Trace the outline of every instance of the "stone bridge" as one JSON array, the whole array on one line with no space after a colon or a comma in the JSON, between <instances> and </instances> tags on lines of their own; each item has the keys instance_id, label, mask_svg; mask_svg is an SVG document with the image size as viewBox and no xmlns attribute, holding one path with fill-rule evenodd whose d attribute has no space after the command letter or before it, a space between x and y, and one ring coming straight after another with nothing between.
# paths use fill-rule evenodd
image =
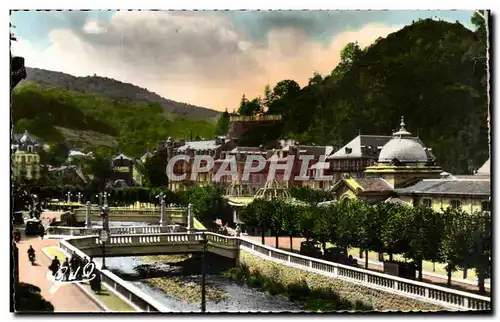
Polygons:
<instances>
[{"instance_id":1,"label":"stone bridge","mask_svg":"<svg viewBox=\"0 0 500 322\"><path fill-rule=\"evenodd\" d=\"M141 234L114 235L110 236L105 245L105 257L140 256L170 254L195 253L203 251L203 234L205 234L207 241L207 251L229 258L238 259L239 255L238 239L232 238L217 234L196 232L192 233L180 232L182 233L159 233L153 234L149 233ZM77 248L90 257L102 257L102 245L98 235L91 236L79 237L68 240L69 243Z\"/></svg>"},{"instance_id":2,"label":"stone bridge","mask_svg":"<svg viewBox=\"0 0 500 322\"><path fill-rule=\"evenodd\" d=\"M106 244L106 256L134 256L155 254L194 253L202 251L201 241L204 234L208 242L207 251L226 257L235 259L235 264L239 263L240 251L245 251L262 259L329 277L335 279L341 279L348 282L397 295L438 305L451 310L491 310L491 298L430 284L402 278L364 269L309 257L273 248L245 238L225 236L209 232L189 232L167 233L161 232L118 235L111 236ZM108 284L127 298L136 299L135 304L147 311L168 312L169 310L153 300L146 294L128 284L117 276L107 270L100 270L104 281L108 281ZM78 237L60 241L61 248L69 254L76 252L81 256L88 256L101 257L103 253L98 235Z\"/></svg>"}]
</instances>

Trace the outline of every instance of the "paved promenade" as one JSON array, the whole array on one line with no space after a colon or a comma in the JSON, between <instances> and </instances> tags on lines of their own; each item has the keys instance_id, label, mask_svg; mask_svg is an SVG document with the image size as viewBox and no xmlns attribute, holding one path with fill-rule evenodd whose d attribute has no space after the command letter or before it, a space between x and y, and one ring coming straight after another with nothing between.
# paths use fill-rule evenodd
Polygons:
<instances>
[{"instance_id":1,"label":"paved promenade","mask_svg":"<svg viewBox=\"0 0 500 322\"><path fill-rule=\"evenodd\" d=\"M42 251L42 247L59 246L59 240L42 240L38 237L27 237L23 234L21 242L17 244L19 251L19 271L20 281L38 286L41 290L41 295L54 306L55 312L102 312L101 308L88 297L74 284L61 286L54 294L49 293L54 283L47 280L46 275L48 271L48 267L51 262ZM27 250L31 244L36 252L36 266L32 266L28 259ZM51 218L60 216L60 213L43 213L41 217L47 217ZM49 220L44 220L44 225L48 224ZM60 259L61 263L65 260Z\"/></svg>"}]
</instances>

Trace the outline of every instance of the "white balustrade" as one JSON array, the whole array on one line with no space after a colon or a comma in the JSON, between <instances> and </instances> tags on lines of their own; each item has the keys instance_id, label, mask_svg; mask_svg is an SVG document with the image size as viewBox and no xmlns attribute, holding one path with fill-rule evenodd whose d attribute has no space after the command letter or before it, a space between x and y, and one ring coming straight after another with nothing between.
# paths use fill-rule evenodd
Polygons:
<instances>
[{"instance_id":1,"label":"white balustrade","mask_svg":"<svg viewBox=\"0 0 500 322\"><path fill-rule=\"evenodd\" d=\"M334 278L338 278L343 280L399 295L422 300L452 309L471 310L491 310L491 298L429 284L350 266L309 257L276 249L256 242L252 240L226 236L208 232L202 233L198 232L193 234L183 233L154 233L158 230L163 231L158 227L153 227L150 233L111 236L108 242L113 245L167 244L199 244L204 234L209 244L220 245L226 247L230 246L246 250L261 257L283 264L317 273ZM76 247L86 247L99 244L99 239L96 235L91 237L73 238L67 241ZM141 227L142 232L147 231L147 227Z\"/></svg>"},{"instance_id":2,"label":"white balustrade","mask_svg":"<svg viewBox=\"0 0 500 322\"><path fill-rule=\"evenodd\" d=\"M330 276L366 286L394 293L400 295L423 300L450 308L454 309L469 310L491 310L491 299L487 297L420 282L376 272L363 269L326 261L280 250L260 244L251 240L244 239L240 239L240 248L247 250L261 257L268 258L278 262L302 269L314 271L323 275Z\"/></svg>"}]
</instances>

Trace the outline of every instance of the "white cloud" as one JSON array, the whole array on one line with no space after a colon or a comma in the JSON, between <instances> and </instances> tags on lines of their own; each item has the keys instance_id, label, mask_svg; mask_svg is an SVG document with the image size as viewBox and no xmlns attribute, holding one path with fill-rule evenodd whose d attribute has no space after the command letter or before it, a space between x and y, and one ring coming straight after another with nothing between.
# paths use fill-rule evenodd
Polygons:
<instances>
[{"instance_id":1,"label":"white cloud","mask_svg":"<svg viewBox=\"0 0 500 322\"><path fill-rule=\"evenodd\" d=\"M105 32L107 30L102 26L101 26L100 22L95 20L90 20L92 21L88 21L84 26L84 31L88 34L96 34Z\"/></svg>"},{"instance_id":2,"label":"white cloud","mask_svg":"<svg viewBox=\"0 0 500 322\"><path fill-rule=\"evenodd\" d=\"M230 110L237 107L243 93L250 97L262 94L266 83L273 85L283 79L293 79L304 86L315 71L325 74L330 73L339 60L340 51L349 41L358 41L362 47L377 39L397 30L401 27L392 27L376 24L369 24L358 30L344 32L334 37L327 44L310 40L305 33L298 29L291 28L271 30L265 41L257 42L235 28L229 20L220 15L202 14L191 12L117 12L109 22L89 21L82 30L58 29L50 32L50 46L42 51L22 39L15 45L15 51L24 56L28 66L60 71L79 76L96 74L113 78L147 88L167 98L222 110L226 107Z\"/></svg>"}]
</instances>

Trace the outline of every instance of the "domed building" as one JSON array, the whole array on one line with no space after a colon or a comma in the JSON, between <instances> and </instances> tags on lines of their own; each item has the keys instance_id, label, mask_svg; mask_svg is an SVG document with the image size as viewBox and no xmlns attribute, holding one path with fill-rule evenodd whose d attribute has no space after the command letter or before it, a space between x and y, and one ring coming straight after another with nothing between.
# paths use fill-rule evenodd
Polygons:
<instances>
[{"instance_id":1,"label":"domed building","mask_svg":"<svg viewBox=\"0 0 500 322\"><path fill-rule=\"evenodd\" d=\"M403 117L402 116L399 131L393 133L392 139L387 142L382 148L380 152L377 164L366 168L364 173L367 178L379 178L383 179L393 188L399 188L419 181L423 179L438 178L443 171L441 167L435 165L435 158L430 149L425 147L418 137L414 137L406 130Z\"/></svg>"},{"instance_id":2,"label":"domed building","mask_svg":"<svg viewBox=\"0 0 500 322\"><path fill-rule=\"evenodd\" d=\"M444 172L442 168L436 165L435 158L430 149L426 147L418 137L413 137L405 127L404 119L402 117L399 131L395 132L390 140L382 146L376 164L366 167L362 177L355 178L347 174L331 188L337 200L350 199L359 199L369 203L387 202L410 206L424 205L438 211L449 207L462 209L471 213L478 210L487 211L491 209L490 201L491 189L490 179L476 178L462 178Z\"/></svg>"}]
</instances>

